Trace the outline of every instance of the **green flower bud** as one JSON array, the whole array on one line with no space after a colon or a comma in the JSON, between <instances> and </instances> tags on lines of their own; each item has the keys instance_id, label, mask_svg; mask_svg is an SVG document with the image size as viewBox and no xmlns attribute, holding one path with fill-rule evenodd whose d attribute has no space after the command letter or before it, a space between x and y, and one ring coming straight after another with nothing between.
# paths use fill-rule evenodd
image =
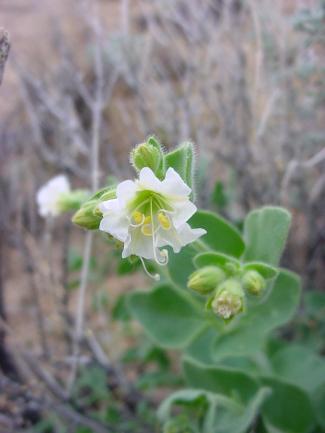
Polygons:
<instances>
[{"instance_id":1,"label":"green flower bud","mask_svg":"<svg viewBox=\"0 0 325 433\"><path fill-rule=\"evenodd\" d=\"M257 296L261 294L264 290L266 286L266 284L265 280L260 273L254 270L249 270L243 275L242 280L242 284L244 289L251 294Z\"/></svg>"},{"instance_id":2,"label":"green flower bud","mask_svg":"<svg viewBox=\"0 0 325 433\"><path fill-rule=\"evenodd\" d=\"M85 190L74 190L60 195L57 205L61 212L68 212L74 210L78 210L82 205L89 197L89 192Z\"/></svg>"},{"instance_id":3,"label":"green flower bud","mask_svg":"<svg viewBox=\"0 0 325 433\"><path fill-rule=\"evenodd\" d=\"M115 198L116 194L115 189L109 188L104 188L95 194L87 201L86 201L74 215L72 219L73 223L79 226L90 230L94 230L98 229L100 222L102 218L102 214L98 208L98 204L104 201L109 200Z\"/></svg>"},{"instance_id":4,"label":"green flower bud","mask_svg":"<svg viewBox=\"0 0 325 433\"><path fill-rule=\"evenodd\" d=\"M225 278L226 276L223 270L216 266L206 266L192 273L189 278L188 282L187 287L199 293L204 295L209 293L215 289Z\"/></svg>"},{"instance_id":5,"label":"green flower bud","mask_svg":"<svg viewBox=\"0 0 325 433\"><path fill-rule=\"evenodd\" d=\"M156 175L161 169L163 161L163 154L161 149L148 143L139 144L131 153L130 158L131 162L135 169L138 171L145 167L149 167Z\"/></svg>"},{"instance_id":6,"label":"green flower bud","mask_svg":"<svg viewBox=\"0 0 325 433\"><path fill-rule=\"evenodd\" d=\"M239 281L239 280L232 278L225 281L218 287L215 295L211 303L211 307L215 314L216 314L225 320L229 320L244 310L245 298L245 294Z\"/></svg>"},{"instance_id":7,"label":"green flower bud","mask_svg":"<svg viewBox=\"0 0 325 433\"><path fill-rule=\"evenodd\" d=\"M224 265L224 268L228 276L234 276L238 273L239 267L236 263L229 262Z\"/></svg>"},{"instance_id":8,"label":"green flower bud","mask_svg":"<svg viewBox=\"0 0 325 433\"><path fill-rule=\"evenodd\" d=\"M93 200L83 205L74 215L72 219L73 223L87 229L92 230L98 229L101 220L101 216L96 214L97 201Z\"/></svg>"}]
</instances>

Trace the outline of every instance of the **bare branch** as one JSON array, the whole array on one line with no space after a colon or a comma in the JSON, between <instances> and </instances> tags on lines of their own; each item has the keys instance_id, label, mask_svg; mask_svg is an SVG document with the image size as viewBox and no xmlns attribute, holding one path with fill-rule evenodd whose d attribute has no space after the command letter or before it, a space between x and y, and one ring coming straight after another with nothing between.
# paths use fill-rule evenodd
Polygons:
<instances>
[{"instance_id":1,"label":"bare branch","mask_svg":"<svg viewBox=\"0 0 325 433\"><path fill-rule=\"evenodd\" d=\"M10 47L9 33L3 29L0 29L0 85L2 84L3 76L5 68L5 65L7 61L9 55Z\"/></svg>"}]
</instances>

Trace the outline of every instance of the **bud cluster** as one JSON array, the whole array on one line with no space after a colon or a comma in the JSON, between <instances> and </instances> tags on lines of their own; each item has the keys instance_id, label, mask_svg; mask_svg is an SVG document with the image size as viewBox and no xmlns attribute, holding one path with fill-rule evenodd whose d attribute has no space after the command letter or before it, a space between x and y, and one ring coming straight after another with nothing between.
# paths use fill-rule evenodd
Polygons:
<instances>
[{"instance_id":1,"label":"bud cluster","mask_svg":"<svg viewBox=\"0 0 325 433\"><path fill-rule=\"evenodd\" d=\"M212 311L224 320L228 321L245 310L246 300L246 293L250 295L258 296L262 294L266 287L266 282L264 277L255 269L244 270L239 263L230 261L222 264L204 266L191 274L188 281L188 287L201 295L208 295L209 297L206 305L208 310Z\"/></svg>"}]
</instances>

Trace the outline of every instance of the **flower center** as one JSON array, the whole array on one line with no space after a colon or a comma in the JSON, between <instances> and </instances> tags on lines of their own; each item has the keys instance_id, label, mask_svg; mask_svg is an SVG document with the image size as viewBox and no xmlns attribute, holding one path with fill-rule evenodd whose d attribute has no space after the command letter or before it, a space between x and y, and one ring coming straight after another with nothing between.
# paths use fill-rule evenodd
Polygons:
<instances>
[{"instance_id":1,"label":"flower center","mask_svg":"<svg viewBox=\"0 0 325 433\"><path fill-rule=\"evenodd\" d=\"M141 212L135 210L132 214L132 227L141 227L141 231L143 235L148 236L152 236L154 231L154 227L153 220L156 217L158 227L157 229L161 228L168 231L171 227L171 221L169 216L165 212L161 211L157 213L157 216L153 215L153 219L150 214L146 216Z\"/></svg>"},{"instance_id":2,"label":"flower center","mask_svg":"<svg viewBox=\"0 0 325 433\"><path fill-rule=\"evenodd\" d=\"M150 191L141 191L134 200L131 201L128 205L131 212L131 221L130 226L134 229L140 229L142 234L143 235L152 239L153 254L156 261L159 265L166 265L168 262L168 252L164 249L159 251L158 244L157 233L160 228L164 230L170 230L172 226L171 220L167 213L172 211L172 209L161 195Z\"/></svg>"}]
</instances>

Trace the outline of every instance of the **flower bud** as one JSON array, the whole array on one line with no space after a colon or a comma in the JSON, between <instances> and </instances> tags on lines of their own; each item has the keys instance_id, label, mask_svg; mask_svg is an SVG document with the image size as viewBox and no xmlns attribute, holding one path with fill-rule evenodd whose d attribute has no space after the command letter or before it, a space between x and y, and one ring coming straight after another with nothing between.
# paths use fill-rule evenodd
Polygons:
<instances>
[{"instance_id":1,"label":"flower bud","mask_svg":"<svg viewBox=\"0 0 325 433\"><path fill-rule=\"evenodd\" d=\"M224 265L224 268L228 276L235 276L238 272L239 267L238 266L236 263L229 262Z\"/></svg>"},{"instance_id":2,"label":"flower bud","mask_svg":"<svg viewBox=\"0 0 325 433\"><path fill-rule=\"evenodd\" d=\"M90 230L94 230L99 228L99 225L102 218L102 214L98 208L99 203L106 200L115 198L116 193L114 189L110 188L106 188L96 193L93 197L84 203L80 208L74 215L72 219L72 222L77 225Z\"/></svg>"},{"instance_id":3,"label":"flower bud","mask_svg":"<svg viewBox=\"0 0 325 433\"><path fill-rule=\"evenodd\" d=\"M229 320L244 310L245 294L242 288L240 282L236 279L232 278L225 281L218 287L215 295L211 303L211 307L214 312L219 316L225 320Z\"/></svg>"},{"instance_id":4,"label":"flower bud","mask_svg":"<svg viewBox=\"0 0 325 433\"><path fill-rule=\"evenodd\" d=\"M246 272L242 278L242 282L243 288L249 292L251 294L256 296L260 295L265 288L266 287L266 283L264 278L262 277L260 273L254 270L250 270Z\"/></svg>"},{"instance_id":5,"label":"flower bud","mask_svg":"<svg viewBox=\"0 0 325 433\"><path fill-rule=\"evenodd\" d=\"M96 214L97 201L93 200L89 201L78 210L74 215L72 219L73 223L87 229L92 230L98 229L101 220L101 216Z\"/></svg>"},{"instance_id":6,"label":"flower bud","mask_svg":"<svg viewBox=\"0 0 325 433\"><path fill-rule=\"evenodd\" d=\"M89 192L85 190L75 190L60 195L57 205L61 212L66 212L74 210L78 210L87 199L89 196Z\"/></svg>"},{"instance_id":7,"label":"flower bud","mask_svg":"<svg viewBox=\"0 0 325 433\"><path fill-rule=\"evenodd\" d=\"M145 167L149 167L157 176L157 172L161 169L163 158L162 150L160 148L148 143L139 144L131 153L130 156L131 163L138 172Z\"/></svg>"},{"instance_id":8,"label":"flower bud","mask_svg":"<svg viewBox=\"0 0 325 433\"><path fill-rule=\"evenodd\" d=\"M222 269L216 266L206 266L192 273L189 278L188 282L187 287L201 294L207 294L214 290L225 278L225 274Z\"/></svg>"}]
</instances>

